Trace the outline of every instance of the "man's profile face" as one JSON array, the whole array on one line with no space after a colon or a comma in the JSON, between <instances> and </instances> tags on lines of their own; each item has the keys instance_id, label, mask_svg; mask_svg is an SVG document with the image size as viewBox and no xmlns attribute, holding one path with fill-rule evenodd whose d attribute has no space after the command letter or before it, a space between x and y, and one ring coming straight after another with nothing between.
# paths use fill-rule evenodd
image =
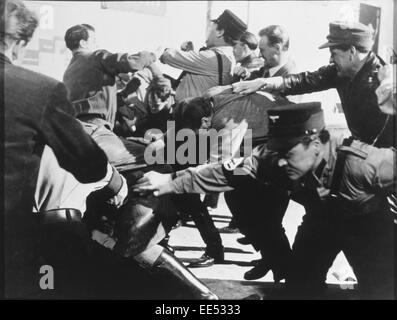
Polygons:
<instances>
[{"instance_id":1,"label":"man's profile face","mask_svg":"<svg viewBox=\"0 0 397 320\"><path fill-rule=\"evenodd\" d=\"M279 166L284 168L288 176L292 180L296 180L300 178L309 172L315 169L315 165L317 157L316 153L316 149L312 141L308 146L301 143L298 144L291 149L284 155L280 155L279 162Z\"/></svg>"},{"instance_id":2,"label":"man's profile face","mask_svg":"<svg viewBox=\"0 0 397 320\"><path fill-rule=\"evenodd\" d=\"M349 76L349 72L351 69L352 63L350 50L344 51L340 49L336 48L330 48L330 63L334 63L336 67L338 76L343 77Z\"/></svg>"},{"instance_id":3,"label":"man's profile face","mask_svg":"<svg viewBox=\"0 0 397 320\"><path fill-rule=\"evenodd\" d=\"M250 55L251 51L246 44L242 43L241 41L237 41L233 47L233 53L237 62L239 62L241 61L249 55Z\"/></svg>"},{"instance_id":4,"label":"man's profile face","mask_svg":"<svg viewBox=\"0 0 397 320\"><path fill-rule=\"evenodd\" d=\"M278 66L280 63L281 45L279 44L274 45L274 46L269 44L268 37L265 35L260 38L259 44L259 48L261 55L265 60L265 65L269 67L269 68Z\"/></svg>"}]
</instances>

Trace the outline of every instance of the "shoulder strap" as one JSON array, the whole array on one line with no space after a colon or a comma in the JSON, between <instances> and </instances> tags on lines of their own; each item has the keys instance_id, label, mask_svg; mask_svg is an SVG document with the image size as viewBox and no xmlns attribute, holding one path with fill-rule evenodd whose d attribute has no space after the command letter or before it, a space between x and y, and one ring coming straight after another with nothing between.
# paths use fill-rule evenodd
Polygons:
<instances>
[{"instance_id":1,"label":"shoulder strap","mask_svg":"<svg viewBox=\"0 0 397 320\"><path fill-rule=\"evenodd\" d=\"M215 50L214 51L215 53L217 58L218 64L218 71L219 81L219 85L222 85L223 83L223 67L222 58L219 52Z\"/></svg>"},{"instance_id":2,"label":"shoulder strap","mask_svg":"<svg viewBox=\"0 0 397 320\"><path fill-rule=\"evenodd\" d=\"M333 197L337 197L341 182L347 154L346 152L338 151L336 160L335 167L332 178L331 186L330 191L330 196ZM343 140L342 146L350 146L353 140L353 137L350 137Z\"/></svg>"}]
</instances>

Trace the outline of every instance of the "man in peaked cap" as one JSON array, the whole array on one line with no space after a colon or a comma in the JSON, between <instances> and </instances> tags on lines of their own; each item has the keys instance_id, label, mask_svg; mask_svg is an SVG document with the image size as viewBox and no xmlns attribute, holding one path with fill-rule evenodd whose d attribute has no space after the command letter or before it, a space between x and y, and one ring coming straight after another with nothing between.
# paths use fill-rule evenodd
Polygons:
<instances>
[{"instance_id":1,"label":"man in peaked cap","mask_svg":"<svg viewBox=\"0 0 397 320\"><path fill-rule=\"evenodd\" d=\"M373 43L372 29L363 24L359 23L330 22L327 42L319 48L329 48L331 54L330 64L312 72L306 72L279 77L257 79L233 84L234 92L247 93L259 90L278 91L286 95L302 94L336 88L340 97L342 106L348 125L353 137L366 143L381 147L395 146L394 131L395 115L384 114L379 107L375 90L380 86L380 81L377 75L380 67L385 64L381 58L371 51Z\"/></svg>"},{"instance_id":2,"label":"man in peaked cap","mask_svg":"<svg viewBox=\"0 0 397 320\"><path fill-rule=\"evenodd\" d=\"M268 112L270 123L268 149L279 153L279 166L284 168L289 178L295 185L292 189L292 199L305 206L306 214L295 238L292 250L292 267L286 280L289 294L296 298L317 298L324 292L327 272L337 254L343 250L357 277L360 296L365 299L393 299L394 267L393 219L387 198L393 191L395 178L394 165L395 150L391 148L378 148L350 138L342 141L333 137L324 128L323 112L319 103L295 105L276 108Z\"/></svg>"},{"instance_id":3,"label":"man in peaked cap","mask_svg":"<svg viewBox=\"0 0 397 320\"><path fill-rule=\"evenodd\" d=\"M387 197L393 190L395 148L377 148L357 140L349 139L342 140L331 136L325 128L323 113L320 102L280 106L268 111L269 123L269 139L266 147L246 158L233 159L222 164L212 164L203 166L198 169L179 172L173 177L152 172L148 173L138 182L137 189L153 191L158 195L169 193L200 193L212 191L227 191L241 183L261 183L271 188L278 187L288 188L291 192L291 198L305 207L306 214L295 238L286 279L288 298L319 298L326 288L325 283L327 272L339 252L343 250L353 268L358 280L361 297L366 299L393 298L394 265L393 226L393 217L387 202Z\"/></svg>"},{"instance_id":4,"label":"man in peaked cap","mask_svg":"<svg viewBox=\"0 0 397 320\"><path fill-rule=\"evenodd\" d=\"M178 69L185 71L184 75L176 91L176 101L178 102L185 98L200 96L209 88L222 84L230 84L232 79L232 72L235 62L233 51L233 45L247 29L247 25L229 10L225 10L218 18L211 21L213 22L209 29L206 41L206 46L208 50L186 52L181 50L171 49L166 49L160 58L160 61Z\"/></svg>"}]
</instances>

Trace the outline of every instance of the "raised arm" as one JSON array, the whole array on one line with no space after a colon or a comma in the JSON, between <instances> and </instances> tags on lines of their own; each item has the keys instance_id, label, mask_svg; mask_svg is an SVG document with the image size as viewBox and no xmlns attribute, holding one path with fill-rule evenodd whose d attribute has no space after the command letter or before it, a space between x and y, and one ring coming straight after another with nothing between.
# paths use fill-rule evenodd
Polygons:
<instances>
[{"instance_id":1,"label":"raised arm","mask_svg":"<svg viewBox=\"0 0 397 320\"><path fill-rule=\"evenodd\" d=\"M192 51L185 52L185 51L168 48L164 52L160 57L160 61L171 66L191 73L203 75L216 76L218 75L218 67L216 55L212 50L207 50L198 52Z\"/></svg>"}]
</instances>

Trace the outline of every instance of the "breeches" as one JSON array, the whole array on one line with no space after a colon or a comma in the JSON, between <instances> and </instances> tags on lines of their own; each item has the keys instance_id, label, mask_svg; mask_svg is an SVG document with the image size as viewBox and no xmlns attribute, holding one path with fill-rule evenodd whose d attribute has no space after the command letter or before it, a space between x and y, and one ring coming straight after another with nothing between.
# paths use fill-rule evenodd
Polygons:
<instances>
[{"instance_id":1,"label":"breeches","mask_svg":"<svg viewBox=\"0 0 397 320\"><path fill-rule=\"evenodd\" d=\"M292 263L293 269L287 282L288 286L293 293L302 296L316 296L324 290L327 273L338 253L343 251L357 278L361 298L368 299L392 299L395 280L395 265L394 258L396 245L394 235L393 215L387 209L358 216L340 217L336 211L331 214L323 212L310 212L305 215L302 224L299 228L293 246Z\"/></svg>"}]
</instances>

